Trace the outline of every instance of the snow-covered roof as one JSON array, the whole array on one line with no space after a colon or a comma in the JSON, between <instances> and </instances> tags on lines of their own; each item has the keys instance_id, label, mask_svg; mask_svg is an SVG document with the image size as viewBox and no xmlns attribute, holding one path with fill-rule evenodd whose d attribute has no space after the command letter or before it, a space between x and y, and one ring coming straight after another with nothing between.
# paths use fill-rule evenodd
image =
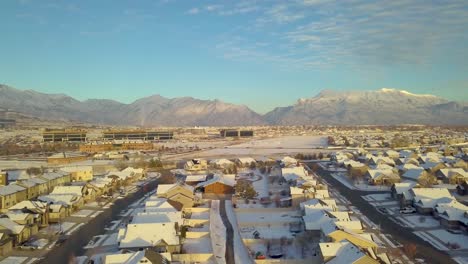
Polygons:
<instances>
[{"instance_id":1,"label":"snow-covered roof","mask_svg":"<svg viewBox=\"0 0 468 264\"><path fill-rule=\"evenodd\" d=\"M369 171L368 169L368 174L370 177L370 178L374 180L379 179L383 177L399 178L399 176L392 171L394 170L385 169L381 170L377 169L370 169Z\"/></svg>"},{"instance_id":2,"label":"snow-covered roof","mask_svg":"<svg viewBox=\"0 0 468 264\"><path fill-rule=\"evenodd\" d=\"M420 177L425 175L425 169L420 167L416 168L408 169L402 176L402 177L415 180L418 180Z\"/></svg>"},{"instance_id":3,"label":"snow-covered roof","mask_svg":"<svg viewBox=\"0 0 468 264\"><path fill-rule=\"evenodd\" d=\"M128 224L123 233L119 246L121 248L145 248L154 246L160 243L165 243L169 245L179 245L180 243L175 224L173 223L144 223L140 224Z\"/></svg>"},{"instance_id":4,"label":"snow-covered roof","mask_svg":"<svg viewBox=\"0 0 468 264\"><path fill-rule=\"evenodd\" d=\"M38 196L38 200L49 203L66 205L68 206L72 205L76 203L81 200L81 195L79 196L71 194L50 194L48 195Z\"/></svg>"},{"instance_id":5,"label":"snow-covered roof","mask_svg":"<svg viewBox=\"0 0 468 264\"><path fill-rule=\"evenodd\" d=\"M36 211L38 212L45 213L46 211L47 204L43 202L39 201L34 201L26 200L18 203L7 209L10 210L21 210L25 208L26 208L32 211Z\"/></svg>"},{"instance_id":6,"label":"snow-covered roof","mask_svg":"<svg viewBox=\"0 0 468 264\"><path fill-rule=\"evenodd\" d=\"M13 234L20 234L23 230L25 227L24 225L20 225L16 223L12 220L8 218L0 218L0 226L2 226L11 231L12 231Z\"/></svg>"},{"instance_id":7,"label":"snow-covered roof","mask_svg":"<svg viewBox=\"0 0 468 264\"><path fill-rule=\"evenodd\" d=\"M201 174L199 175L187 175L185 181L186 182L201 182L206 180L207 176L208 175Z\"/></svg>"},{"instance_id":8,"label":"snow-covered roof","mask_svg":"<svg viewBox=\"0 0 468 264\"><path fill-rule=\"evenodd\" d=\"M1 186L0 189L0 195L5 196L5 195L9 195L14 193L26 190L25 188L20 186L16 184L10 184L6 186Z\"/></svg>"},{"instance_id":9,"label":"snow-covered roof","mask_svg":"<svg viewBox=\"0 0 468 264\"><path fill-rule=\"evenodd\" d=\"M446 169L441 169L440 172L443 176L447 178L451 178L459 175L465 178L468 178L468 172L461 168L444 168Z\"/></svg>"},{"instance_id":10,"label":"snow-covered roof","mask_svg":"<svg viewBox=\"0 0 468 264\"><path fill-rule=\"evenodd\" d=\"M299 178L306 179L308 175L308 174L304 167L300 166L296 166L294 167L286 168L282 168L281 170L283 178L288 181L290 180L295 181L293 180L298 180Z\"/></svg>"},{"instance_id":11,"label":"snow-covered roof","mask_svg":"<svg viewBox=\"0 0 468 264\"><path fill-rule=\"evenodd\" d=\"M225 185L232 186L230 187L234 186L236 182L234 174L215 174L213 178L207 181L203 182L200 183L196 185L197 189L199 187L203 187L216 183L221 183Z\"/></svg>"},{"instance_id":12,"label":"snow-covered roof","mask_svg":"<svg viewBox=\"0 0 468 264\"><path fill-rule=\"evenodd\" d=\"M436 205L435 209L439 215L441 217L446 219L450 221L459 221L465 224L466 226L468 223L468 206L465 205L461 203L456 200L452 200L448 203L440 203Z\"/></svg>"},{"instance_id":13,"label":"snow-covered roof","mask_svg":"<svg viewBox=\"0 0 468 264\"><path fill-rule=\"evenodd\" d=\"M181 226L183 222L182 213L178 211L176 212L151 212L137 213L134 217L133 215L132 224L151 223L167 223L176 222Z\"/></svg>"},{"instance_id":14,"label":"snow-covered roof","mask_svg":"<svg viewBox=\"0 0 468 264\"><path fill-rule=\"evenodd\" d=\"M84 186L56 186L51 193L52 195L59 194L67 194L71 195L82 196L83 194L83 190Z\"/></svg>"},{"instance_id":15,"label":"snow-covered roof","mask_svg":"<svg viewBox=\"0 0 468 264\"><path fill-rule=\"evenodd\" d=\"M127 253L111 254L106 254L104 258L103 264L134 264L147 263L151 263L146 259L145 255L145 251L138 251L134 252Z\"/></svg>"},{"instance_id":16,"label":"snow-covered roof","mask_svg":"<svg viewBox=\"0 0 468 264\"><path fill-rule=\"evenodd\" d=\"M346 243L348 244L343 245L337 250L336 255L334 258L327 262L327 264L346 264L353 263L358 260L367 255L364 253L357 247L351 243Z\"/></svg>"}]
</instances>

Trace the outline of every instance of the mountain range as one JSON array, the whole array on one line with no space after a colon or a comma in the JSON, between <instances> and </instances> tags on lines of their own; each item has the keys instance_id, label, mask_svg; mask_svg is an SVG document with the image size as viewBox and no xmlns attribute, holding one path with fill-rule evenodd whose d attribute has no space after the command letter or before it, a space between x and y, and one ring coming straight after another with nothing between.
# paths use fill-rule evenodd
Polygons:
<instances>
[{"instance_id":1,"label":"mountain range","mask_svg":"<svg viewBox=\"0 0 468 264\"><path fill-rule=\"evenodd\" d=\"M20 90L4 85L0 85L0 107L46 120L70 121L111 125L158 126L216 126L279 125L378 125L401 124L431 124L468 125L468 103L451 101L431 95L419 95L400 90L384 88L376 91L349 91L345 92L328 90L324 90L312 98L300 99L293 105L285 107L278 107L262 116L243 105L237 105L217 100L201 100L190 97L168 98L157 95L146 97L127 104L105 99L92 99L80 101L64 94L47 94L29 90Z\"/></svg>"}]
</instances>

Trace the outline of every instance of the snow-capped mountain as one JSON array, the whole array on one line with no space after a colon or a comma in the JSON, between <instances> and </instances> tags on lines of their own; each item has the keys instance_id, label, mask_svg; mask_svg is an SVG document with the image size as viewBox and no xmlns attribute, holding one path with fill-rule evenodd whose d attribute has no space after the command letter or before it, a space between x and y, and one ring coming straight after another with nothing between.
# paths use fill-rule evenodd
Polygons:
<instances>
[{"instance_id":1,"label":"snow-capped mountain","mask_svg":"<svg viewBox=\"0 0 468 264\"><path fill-rule=\"evenodd\" d=\"M262 116L245 106L227 103L217 100L202 100L189 97L167 98L157 95L146 97L129 104L103 99L93 99L80 101L63 94L46 94L28 90L23 91L4 85L0 85L0 108L8 109L43 119L67 121L74 121L113 125L162 126L231 126L264 124L281 125L306 125L310 124L321 125L333 124L338 125L367 124L371 125L376 124L382 125L389 124L468 124L468 104L464 103L451 101L431 95L419 95L400 90L384 88L377 91L351 91L345 92L328 90L324 90L312 98L299 99L296 104L286 107L279 107Z\"/></svg>"},{"instance_id":2,"label":"snow-capped mountain","mask_svg":"<svg viewBox=\"0 0 468 264\"><path fill-rule=\"evenodd\" d=\"M430 95L423 95L413 94L406 91L386 88L383 88L377 91L353 91L341 92L329 90L324 90L315 97L307 99L300 99L293 106L277 108L263 116L268 123L288 125L293 124L367 124L371 125L376 124L382 125L389 124L468 124L468 105L463 103L451 102L445 99Z\"/></svg>"}]
</instances>

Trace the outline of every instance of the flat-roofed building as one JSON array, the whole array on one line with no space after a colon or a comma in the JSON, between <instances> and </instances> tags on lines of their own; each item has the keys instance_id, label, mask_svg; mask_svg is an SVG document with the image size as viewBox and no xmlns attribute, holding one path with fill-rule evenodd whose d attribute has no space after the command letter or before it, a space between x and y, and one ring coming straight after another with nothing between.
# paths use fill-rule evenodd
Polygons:
<instances>
[{"instance_id":1,"label":"flat-roofed building","mask_svg":"<svg viewBox=\"0 0 468 264\"><path fill-rule=\"evenodd\" d=\"M173 131L156 131L134 130L121 131L117 130L111 130L109 131L103 131L103 138L106 140L147 140L151 141L168 140L173 139Z\"/></svg>"},{"instance_id":2,"label":"flat-roofed building","mask_svg":"<svg viewBox=\"0 0 468 264\"><path fill-rule=\"evenodd\" d=\"M69 130L65 129L61 130L47 130L47 129L42 132L43 142L85 142L86 140L86 136L87 132L83 130Z\"/></svg>"},{"instance_id":3,"label":"flat-roofed building","mask_svg":"<svg viewBox=\"0 0 468 264\"><path fill-rule=\"evenodd\" d=\"M254 132L253 130L249 130L231 129L223 129L225 130L220 130L220 133L221 137L252 137L254 136Z\"/></svg>"}]
</instances>

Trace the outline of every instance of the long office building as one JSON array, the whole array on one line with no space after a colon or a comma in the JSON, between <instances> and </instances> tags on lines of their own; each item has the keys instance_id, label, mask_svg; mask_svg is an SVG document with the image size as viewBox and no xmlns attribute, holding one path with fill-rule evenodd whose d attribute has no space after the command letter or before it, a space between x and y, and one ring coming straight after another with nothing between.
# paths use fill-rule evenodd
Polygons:
<instances>
[{"instance_id":1,"label":"long office building","mask_svg":"<svg viewBox=\"0 0 468 264\"><path fill-rule=\"evenodd\" d=\"M173 132L169 131L145 131L141 130L127 131L120 131L117 130L113 131L104 131L103 136L104 140L146 140L151 141L168 140L173 139Z\"/></svg>"},{"instance_id":2,"label":"long office building","mask_svg":"<svg viewBox=\"0 0 468 264\"><path fill-rule=\"evenodd\" d=\"M81 130L46 130L42 132L43 141L46 142L85 142L86 140L86 133L88 132Z\"/></svg>"},{"instance_id":3,"label":"long office building","mask_svg":"<svg viewBox=\"0 0 468 264\"><path fill-rule=\"evenodd\" d=\"M254 136L254 132L253 130L249 130L231 129L220 130L220 136L223 137L252 137Z\"/></svg>"}]
</instances>

